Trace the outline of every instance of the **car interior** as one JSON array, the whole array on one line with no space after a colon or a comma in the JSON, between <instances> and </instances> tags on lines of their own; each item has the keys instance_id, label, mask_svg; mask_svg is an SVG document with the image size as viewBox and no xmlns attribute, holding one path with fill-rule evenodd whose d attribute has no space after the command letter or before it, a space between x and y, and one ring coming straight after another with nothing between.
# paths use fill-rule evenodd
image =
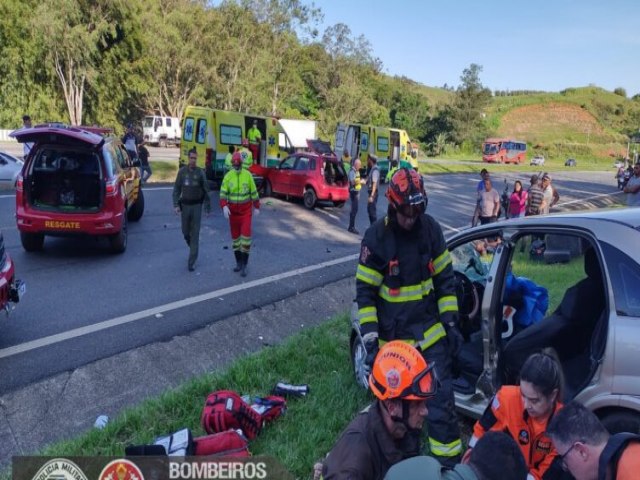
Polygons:
<instances>
[{"instance_id":1,"label":"car interior","mask_svg":"<svg viewBox=\"0 0 640 480\"><path fill-rule=\"evenodd\" d=\"M32 169L25 182L28 187L29 202L36 208L70 210L94 210L100 208L101 190L101 176L98 157L95 153L88 151L84 152L77 149L69 150L62 148L45 147L38 150Z\"/></svg>"},{"instance_id":2,"label":"car interior","mask_svg":"<svg viewBox=\"0 0 640 480\"><path fill-rule=\"evenodd\" d=\"M574 235L542 233L528 234L504 243L501 237L479 238L452 249L451 254L457 282L461 329L465 342L455 362L457 377L453 382L457 392L471 394L483 370L483 341L482 330L483 304L495 302L495 308L483 310L499 312L500 319L495 322L497 332L493 332L498 351L498 356L495 389L504 384L517 384L520 367L530 354L544 350L554 353L561 363L565 378L565 400L570 399L588 383L594 373L606 343L607 321L607 296L598 254L588 239ZM497 256L498 249L503 258L500 262L495 288L500 289L500 294L492 296L493 300L484 299L487 276Z\"/></svg>"}]
</instances>

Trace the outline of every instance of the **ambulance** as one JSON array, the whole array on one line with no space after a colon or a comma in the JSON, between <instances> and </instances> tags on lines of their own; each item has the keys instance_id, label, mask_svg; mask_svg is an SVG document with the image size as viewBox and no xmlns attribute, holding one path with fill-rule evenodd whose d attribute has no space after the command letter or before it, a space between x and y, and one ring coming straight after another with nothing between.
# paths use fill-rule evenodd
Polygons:
<instances>
[{"instance_id":1,"label":"ambulance","mask_svg":"<svg viewBox=\"0 0 640 480\"><path fill-rule=\"evenodd\" d=\"M220 184L225 172L224 162L230 146L241 147L242 139L247 137L247 133L255 120L261 133L261 141L258 158L254 158L254 164L250 169L259 184L261 179L265 174L265 168L274 167L284 158L294 150L290 139L278 118L248 114L195 106L188 106L185 110L182 121L182 136L180 144L180 166L186 165L188 158L188 153L194 146L198 153L198 165L204 168L209 182Z\"/></svg>"},{"instance_id":2,"label":"ambulance","mask_svg":"<svg viewBox=\"0 0 640 480\"><path fill-rule=\"evenodd\" d=\"M367 158L369 154L376 156L378 160L377 164L383 179L389 170L391 160L398 160L399 166L417 169L418 165L416 158L416 154L406 130L351 123L338 123L335 140L335 154L341 159L346 151L352 159L360 158L364 169L367 164ZM346 170L351 167L345 166Z\"/></svg>"}]
</instances>

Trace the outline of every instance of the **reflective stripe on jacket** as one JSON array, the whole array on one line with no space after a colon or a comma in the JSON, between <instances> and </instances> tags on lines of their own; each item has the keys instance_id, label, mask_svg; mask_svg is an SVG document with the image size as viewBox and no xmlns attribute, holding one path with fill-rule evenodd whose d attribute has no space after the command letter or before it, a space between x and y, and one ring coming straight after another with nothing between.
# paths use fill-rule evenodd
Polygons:
<instances>
[{"instance_id":1,"label":"reflective stripe on jacket","mask_svg":"<svg viewBox=\"0 0 640 480\"><path fill-rule=\"evenodd\" d=\"M260 208L259 198L253 177L249 171L241 168L239 171L233 170L226 173L223 179L220 191L220 204L221 208L228 205L233 213L234 211L240 213L250 210L252 202L255 208Z\"/></svg>"}]
</instances>

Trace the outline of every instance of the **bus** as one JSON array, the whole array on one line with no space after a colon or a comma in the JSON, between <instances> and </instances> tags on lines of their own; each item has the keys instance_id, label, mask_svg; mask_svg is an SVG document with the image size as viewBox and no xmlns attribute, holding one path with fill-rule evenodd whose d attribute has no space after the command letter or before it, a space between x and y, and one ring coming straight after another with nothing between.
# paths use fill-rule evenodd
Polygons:
<instances>
[{"instance_id":1,"label":"bus","mask_svg":"<svg viewBox=\"0 0 640 480\"><path fill-rule=\"evenodd\" d=\"M526 161L526 151L527 149L526 142L512 139L502 138L489 138L482 143L482 158L483 162L494 163L510 163L519 164Z\"/></svg>"}]
</instances>

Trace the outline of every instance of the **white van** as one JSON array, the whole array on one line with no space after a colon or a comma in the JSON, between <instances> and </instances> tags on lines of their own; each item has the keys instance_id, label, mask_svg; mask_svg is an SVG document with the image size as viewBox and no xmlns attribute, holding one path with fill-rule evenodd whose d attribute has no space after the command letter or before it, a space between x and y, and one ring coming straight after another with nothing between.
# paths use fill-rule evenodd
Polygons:
<instances>
[{"instance_id":1,"label":"white van","mask_svg":"<svg viewBox=\"0 0 640 480\"><path fill-rule=\"evenodd\" d=\"M169 117L153 115L149 115L144 117L143 128L143 138L145 142L150 145L164 147L171 145L179 145L181 136L181 132L180 119L173 117Z\"/></svg>"}]
</instances>

